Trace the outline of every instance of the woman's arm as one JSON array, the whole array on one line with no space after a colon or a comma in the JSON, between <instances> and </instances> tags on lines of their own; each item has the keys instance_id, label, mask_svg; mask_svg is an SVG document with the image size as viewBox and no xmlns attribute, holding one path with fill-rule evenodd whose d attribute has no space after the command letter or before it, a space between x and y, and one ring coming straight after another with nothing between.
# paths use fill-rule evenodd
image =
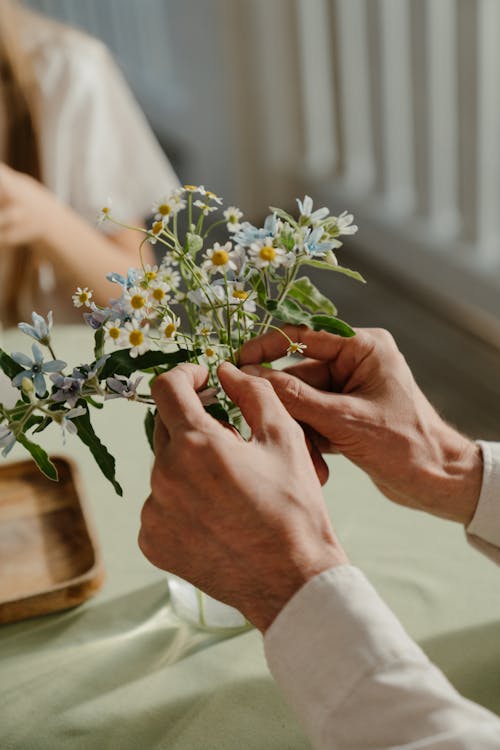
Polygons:
<instances>
[{"instance_id":1,"label":"woman's arm","mask_svg":"<svg viewBox=\"0 0 500 750\"><path fill-rule=\"evenodd\" d=\"M58 278L68 285L68 293L76 286L87 286L93 290L95 302L105 305L113 291L111 283L106 280L106 274L112 271L124 274L130 266L137 266L140 262L138 249L143 236L131 230L120 229L111 236L101 233L62 202L49 190L33 178L10 168L4 164L0 164L0 245L7 251L15 252L16 247L26 244L33 245L41 256L53 264ZM150 264L153 260L152 248L146 242L142 249L143 261ZM137 220L134 225L141 226L143 220Z\"/></svg>"}]
</instances>

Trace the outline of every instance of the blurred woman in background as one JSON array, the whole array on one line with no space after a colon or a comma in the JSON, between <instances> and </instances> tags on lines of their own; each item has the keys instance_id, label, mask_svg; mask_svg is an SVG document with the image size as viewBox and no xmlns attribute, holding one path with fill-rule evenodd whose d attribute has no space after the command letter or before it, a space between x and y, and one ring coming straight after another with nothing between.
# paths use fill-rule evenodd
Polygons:
<instances>
[{"instance_id":1,"label":"blurred woman in background","mask_svg":"<svg viewBox=\"0 0 500 750\"><path fill-rule=\"evenodd\" d=\"M72 308L71 295L77 285L93 289L95 302L105 305L114 289L104 276L111 271L122 273L138 263L139 234L106 222L97 230L96 220L99 210L111 201L114 216L127 224L142 225L154 202L177 185L176 177L118 69L103 44L80 32L21 7L13 0L0 0L0 322L5 326L27 319L33 309L44 315L52 308L57 322L81 321L81 313ZM147 248L145 262L152 260L151 250Z\"/></svg>"}]
</instances>

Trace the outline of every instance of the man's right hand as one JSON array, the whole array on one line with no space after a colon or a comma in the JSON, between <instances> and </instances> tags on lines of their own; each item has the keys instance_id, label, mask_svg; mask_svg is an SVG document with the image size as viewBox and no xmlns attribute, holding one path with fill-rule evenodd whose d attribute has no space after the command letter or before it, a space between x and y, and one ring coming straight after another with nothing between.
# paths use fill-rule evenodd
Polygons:
<instances>
[{"instance_id":1,"label":"man's right hand","mask_svg":"<svg viewBox=\"0 0 500 750\"><path fill-rule=\"evenodd\" d=\"M480 448L444 422L419 389L405 360L388 331L373 329L359 329L355 337L346 339L324 332L315 332L305 327L286 326L284 330L291 339L306 345L307 359L283 372L256 366L263 362L271 362L285 355L287 342L281 334L274 331L247 342L241 350L240 363L244 371L268 379L290 414L313 432L317 446L324 452L341 452L368 473L382 492L393 501L466 524L472 519L478 501L482 478L482 461Z\"/></svg>"}]
</instances>

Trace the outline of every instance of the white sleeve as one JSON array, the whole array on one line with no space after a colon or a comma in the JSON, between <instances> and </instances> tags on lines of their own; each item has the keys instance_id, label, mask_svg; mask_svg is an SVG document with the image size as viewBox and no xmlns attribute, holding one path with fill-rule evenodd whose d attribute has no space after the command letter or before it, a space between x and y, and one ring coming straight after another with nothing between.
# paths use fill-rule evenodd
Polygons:
<instances>
[{"instance_id":1,"label":"white sleeve","mask_svg":"<svg viewBox=\"0 0 500 750\"><path fill-rule=\"evenodd\" d=\"M481 707L461 697L409 636L361 572L353 566L346 565L331 569L310 580L287 604L267 631L264 641L267 660L271 671L290 704L297 714L316 750L500 750L500 718Z\"/></svg>"},{"instance_id":2,"label":"white sleeve","mask_svg":"<svg viewBox=\"0 0 500 750\"><path fill-rule=\"evenodd\" d=\"M65 30L38 54L36 67L41 91L41 140L44 181L56 195L94 225L99 210L110 201L115 216L124 222L150 215L153 203L178 185L178 181L121 72L105 46L101 42L73 30ZM102 227L113 229L106 221Z\"/></svg>"},{"instance_id":3,"label":"white sleeve","mask_svg":"<svg viewBox=\"0 0 500 750\"><path fill-rule=\"evenodd\" d=\"M500 443L478 441L483 455L483 478L481 492L477 507L473 518L466 530L468 541L475 547L500 565Z\"/></svg>"}]
</instances>

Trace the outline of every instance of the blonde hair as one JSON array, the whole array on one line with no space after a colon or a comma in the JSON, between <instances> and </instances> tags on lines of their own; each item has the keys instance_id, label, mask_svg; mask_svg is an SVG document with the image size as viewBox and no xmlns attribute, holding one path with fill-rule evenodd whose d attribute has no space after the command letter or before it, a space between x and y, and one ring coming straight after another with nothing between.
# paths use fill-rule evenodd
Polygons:
<instances>
[{"instance_id":1,"label":"blonde hair","mask_svg":"<svg viewBox=\"0 0 500 750\"><path fill-rule=\"evenodd\" d=\"M38 89L30 58L23 50L18 30L22 23L22 7L14 0L0 0L0 93L5 114L5 144L4 161L12 168L42 181L42 174L37 121L38 99ZM19 247L12 255L13 261L7 275L3 296L4 306L0 316L5 323L15 323L19 318L18 293L21 288L35 283L34 255L31 247Z\"/></svg>"}]
</instances>

